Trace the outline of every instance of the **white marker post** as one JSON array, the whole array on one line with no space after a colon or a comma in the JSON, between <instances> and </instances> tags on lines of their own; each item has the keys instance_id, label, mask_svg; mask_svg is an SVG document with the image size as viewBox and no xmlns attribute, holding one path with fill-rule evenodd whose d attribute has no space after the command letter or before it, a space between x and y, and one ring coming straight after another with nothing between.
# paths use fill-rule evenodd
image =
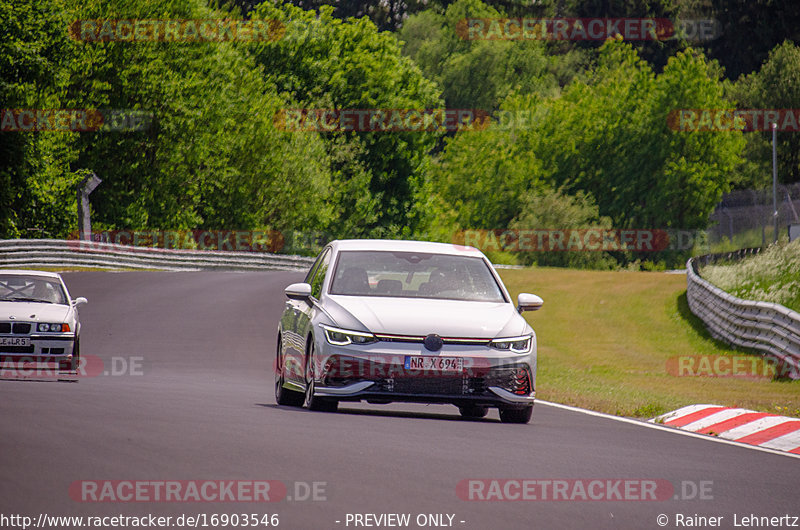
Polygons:
<instances>
[{"instance_id":1,"label":"white marker post","mask_svg":"<svg viewBox=\"0 0 800 530\"><path fill-rule=\"evenodd\" d=\"M91 226L90 211L89 194L103 181L93 172L85 177L77 186L78 204L79 239L87 241L91 240Z\"/></svg>"}]
</instances>

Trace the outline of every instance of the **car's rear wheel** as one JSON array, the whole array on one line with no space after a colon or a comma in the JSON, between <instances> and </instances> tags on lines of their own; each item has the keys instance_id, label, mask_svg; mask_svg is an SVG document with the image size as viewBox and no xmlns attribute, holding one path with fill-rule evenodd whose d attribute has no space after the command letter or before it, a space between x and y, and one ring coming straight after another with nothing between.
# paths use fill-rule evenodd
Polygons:
<instances>
[{"instance_id":1,"label":"car's rear wheel","mask_svg":"<svg viewBox=\"0 0 800 530\"><path fill-rule=\"evenodd\" d=\"M279 336L278 341L278 346L276 354L275 381L275 397L278 405L302 407L306 396L300 392L290 390L284 387L285 380L283 375L284 369L281 351L281 339Z\"/></svg>"},{"instance_id":2,"label":"car's rear wheel","mask_svg":"<svg viewBox=\"0 0 800 530\"><path fill-rule=\"evenodd\" d=\"M488 413L489 408L485 406L475 405L467 405L465 406L459 406L459 411L462 417L466 419L479 419L485 417Z\"/></svg>"},{"instance_id":3,"label":"car's rear wheel","mask_svg":"<svg viewBox=\"0 0 800 530\"><path fill-rule=\"evenodd\" d=\"M331 412L336 412L338 408L338 401L334 399L315 396L314 350L313 340L309 338L309 343L308 352L306 360L306 394L305 399L307 408L312 411Z\"/></svg>"},{"instance_id":4,"label":"car's rear wheel","mask_svg":"<svg viewBox=\"0 0 800 530\"><path fill-rule=\"evenodd\" d=\"M524 424L528 424L532 416L533 405L522 408L500 408L499 411L500 418L503 423Z\"/></svg>"}]
</instances>

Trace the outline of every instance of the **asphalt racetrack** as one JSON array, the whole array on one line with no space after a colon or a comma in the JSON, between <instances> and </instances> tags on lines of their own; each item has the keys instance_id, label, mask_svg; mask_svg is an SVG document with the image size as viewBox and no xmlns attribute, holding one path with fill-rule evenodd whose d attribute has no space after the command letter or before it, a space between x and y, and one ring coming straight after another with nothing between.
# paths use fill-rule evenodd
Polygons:
<instances>
[{"instance_id":1,"label":"asphalt racetrack","mask_svg":"<svg viewBox=\"0 0 800 530\"><path fill-rule=\"evenodd\" d=\"M302 274L285 272L244 273L76 272L63 275L73 297L86 296L90 304L81 307L83 356L102 360L102 369L75 382L0 380L0 513L4 516L97 516L205 516L206 528L212 528L212 514L276 514L280 529L393 528L525 529L597 528L673 528L692 517L721 517L718 527L730 528L750 515L775 517L800 516L800 460L538 404L530 425L501 425L495 409L482 421L461 421L456 407L441 405L343 403L338 413L321 413L275 405L272 371L278 319L284 305L283 287L302 278ZM245 492L209 501L185 496L190 483L199 484L244 483ZM180 481L182 500L153 501L153 482ZM270 482L271 502L245 502L254 494L247 484ZM640 498L636 486L657 484L658 499ZM620 495L614 490L624 478L635 485L626 495L624 481ZM523 479L530 488L523 500L496 500L521 496ZM409 514L406 525L387 514ZM103 503L92 500L110 483ZM554 500L556 482L567 488ZM9 518L1 527L15 527Z\"/></svg>"}]
</instances>

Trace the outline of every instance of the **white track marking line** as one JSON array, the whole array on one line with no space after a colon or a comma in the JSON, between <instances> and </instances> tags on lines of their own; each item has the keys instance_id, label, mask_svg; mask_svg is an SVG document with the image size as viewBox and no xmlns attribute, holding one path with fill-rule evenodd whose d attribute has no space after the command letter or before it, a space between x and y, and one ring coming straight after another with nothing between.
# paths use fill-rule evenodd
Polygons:
<instances>
[{"instance_id":1,"label":"white track marking line","mask_svg":"<svg viewBox=\"0 0 800 530\"><path fill-rule=\"evenodd\" d=\"M616 416L571 406L546 401L537 399L535 403L544 405L598 417L658 430L684 436L691 437L711 442L724 444L757 451L798 459L800 459L800 454L795 454L755 445L741 443L712 436L692 432L655 423Z\"/></svg>"}]
</instances>

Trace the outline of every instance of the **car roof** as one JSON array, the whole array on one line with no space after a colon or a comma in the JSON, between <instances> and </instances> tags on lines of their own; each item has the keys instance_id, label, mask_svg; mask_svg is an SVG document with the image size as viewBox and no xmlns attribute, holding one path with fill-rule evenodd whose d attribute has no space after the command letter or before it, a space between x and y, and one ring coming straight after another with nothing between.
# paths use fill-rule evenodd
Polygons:
<instances>
[{"instance_id":1,"label":"car roof","mask_svg":"<svg viewBox=\"0 0 800 530\"><path fill-rule=\"evenodd\" d=\"M360 250L393 251L420 252L438 254L459 255L475 257L483 257L483 253L474 247L444 243L422 241L400 240L366 239L333 240L330 244L334 251Z\"/></svg>"},{"instance_id":2,"label":"car roof","mask_svg":"<svg viewBox=\"0 0 800 530\"><path fill-rule=\"evenodd\" d=\"M53 278L57 279L61 277L58 273L45 271L27 270L0 269L0 275L27 276L35 276L49 278Z\"/></svg>"}]
</instances>

